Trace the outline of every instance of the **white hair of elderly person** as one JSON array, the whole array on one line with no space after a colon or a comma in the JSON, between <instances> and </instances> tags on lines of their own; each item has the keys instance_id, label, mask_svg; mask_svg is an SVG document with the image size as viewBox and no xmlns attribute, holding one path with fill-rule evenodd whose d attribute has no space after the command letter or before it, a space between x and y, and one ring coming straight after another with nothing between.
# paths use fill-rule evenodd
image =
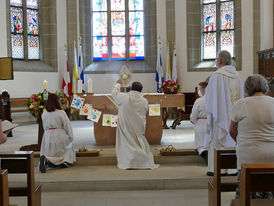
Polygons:
<instances>
[{"instance_id":1,"label":"white hair of elderly person","mask_svg":"<svg viewBox=\"0 0 274 206\"><path fill-rule=\"evenodd\" d=\"M243 91L242 82L238 73L235 67L231 65L232 61L231 54L227 51L221 51L218 56L216 65L218 69L210 77L205 93L205 108L208 113L207 118L207 133L205 137L205 143L204 147L209 147L208 156L208 163L209 171L206 175L213 176L214 166L214 149L220 150L221 149L235 147L235 142L229 134L230 120L229 115L233 105L235 104L237 100L243 98ZM234 174L238 171L236 170L232 170L228 169L230 170L222 171L223 173Z\"/></svg>"},{"instance_id":2,"label":"white hair of elderly person","mask_svg":"<svg viewBox=\"0 0 274 206\"><path fill-rule=\"evenodd\" d=\"M261 75L256 74L248 77L244 83L245 98L238 101L233 107L231 113L230 135L237 143L236 151L237 157L237 167L239 171L242 164L249 163L274 163L274 154L273 150L274 146L274 98L266 95L269 90L267 80ZM235 197L239 197L239 184L238 189ZM268 197L271 197L271 193L269 193Z\"/></svg>"}]
</instances>

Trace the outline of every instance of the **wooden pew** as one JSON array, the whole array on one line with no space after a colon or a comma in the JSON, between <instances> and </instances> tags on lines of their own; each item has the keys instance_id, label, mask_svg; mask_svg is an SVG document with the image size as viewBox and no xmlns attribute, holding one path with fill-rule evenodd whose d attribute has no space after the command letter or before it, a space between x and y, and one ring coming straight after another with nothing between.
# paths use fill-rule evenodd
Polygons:
<instances>
[{"instance_id":1,"label":"wooden pew","mask_svg":"<svg viewBox=\"0 0 274 206\"><path fill-rule=\"evenodd\" d=\"M8 179L8 171L6 170L0 170L0 206L9 206L9 196Z\"/></svg>"},{"instance_id":2,"label":"wooden pew","mask_svg":"<svg viewBox=\"0 0 274 206\"><path fill-rule=\"evenodd\" d=\"M237 183L237 177L235 176L221 176L221 169L233 169L237 168L237 165L236 150L215 150L214 163L214 176L209 178L208 183L208 205L211 206L221 206L221 192L229 192L236 191Z\"/></svg>"},{"instance_id":3,"label":"wooden pew","mask_svg":"<svg viewBox=\"0 0 274 206\"><path fill-rule=\"evenodd\" d=\"M29 112L27 106L27 105L29 98L25 97L20 97L22 98L12 98L10 99L11 113L28 112ZM19 106L24 108L14 109Z\"/></svg>"},{"instance_id":4,"label":"wooden pew","mask_svg":"<svg viewBox=\"0 0 274 206\"><path fill-rule=\"evenodd\" d=\"M274 200L268 199L250 199L250 192L267 192L274 191L274 164L243 164L241 168L240 192L240 200L238 199L232 200L232 206L273 206L274 204Z\"/></svg>"},{"instance_id":5,"label":"wooden pew","mask_svg":"<svg viewBox=\"0 0 274 206\"><path fill-rule=\"evenodd\" d=\"M0 153L1 163L1 168L7 169L10 175L11 174L25 174L27 175L27 179L26 183L23 184L19 183L9 183L9 192L10 196L27 196L28 202L28 206L41 206L41 186L39 183L35 185L34 170L34 166L33 153L32 151L28 152L23 152L19 151L21 152L7 153Z\"/></svg>"}]
</instances>

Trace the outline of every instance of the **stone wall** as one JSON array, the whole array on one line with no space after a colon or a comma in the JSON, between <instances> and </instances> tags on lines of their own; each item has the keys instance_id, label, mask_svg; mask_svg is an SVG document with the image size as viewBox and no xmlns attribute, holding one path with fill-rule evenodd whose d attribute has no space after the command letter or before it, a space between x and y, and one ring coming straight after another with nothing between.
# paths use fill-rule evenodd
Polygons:
<instances>
[{"instance_id":1,"label":"stone wall","mask_svg":"<svg viewBox=\"0 0 274 206\"><path fill-rule=\"evenodd\" d=\"M40 42L41 58L42 62L43 62L53 68L54 68L54 71L57 71L57 28L56 1L54 0L41 0L40 3L40 35Z\"/></svg>"},{"instance_id":2,"label":"stone wall","mask_svg":"<svg viewBox=\"0 0 274 206\"><path fill-rule=\"evenodd\" d=\"M254 73L258 73L258 56L257 52L260 51L260 0L254 0L253 3L253 39L253 71Z\"/></svg>"}]
</instances>

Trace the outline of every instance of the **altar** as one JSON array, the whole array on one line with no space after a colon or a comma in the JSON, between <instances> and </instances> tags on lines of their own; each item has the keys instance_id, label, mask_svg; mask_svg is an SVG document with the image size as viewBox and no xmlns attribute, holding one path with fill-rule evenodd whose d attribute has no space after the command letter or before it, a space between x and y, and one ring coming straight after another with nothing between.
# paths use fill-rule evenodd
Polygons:
<instances>
[{"instance_id":1,"label":"altar","mask_svg":"<svg viewBox=\"0 0 274 206\"><path fill-rule=\"evenodd\" d=\"M116 115L118 114L118 110L117 106L114 102L110 94L98 94L96 95L78 95L85 99L85 104L92 104L92 108L99 110L104 114L109 114ZM184 94L154 94L150 93L148 94L144 94L144 97L148 100L149 104L160 104L160 108L177 107L184 107L185 103L185 98ZM162 122L163 110L161 109L160 116L149 116L147 113L146 124L146 131L145 135L150 145L151 144L160 144L162 136L163 131L162 130ZM116 128L112 127L108 127L102 126L102 115L97 124L94 121L94 134L95 140L97 145L115 145L116 133Z\"/></svg>"}]
</instances>

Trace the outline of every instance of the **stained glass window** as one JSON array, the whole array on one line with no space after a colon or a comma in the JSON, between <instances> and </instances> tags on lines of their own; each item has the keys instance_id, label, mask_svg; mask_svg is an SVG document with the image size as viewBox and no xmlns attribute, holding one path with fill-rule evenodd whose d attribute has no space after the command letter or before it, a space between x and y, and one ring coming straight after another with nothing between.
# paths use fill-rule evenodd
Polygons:
<instances>
[{"instance_id":1,"label":"stained glass window","mask_svg":"<svg viewBox=\"0 0 274 206\"><path fill-rule=\"evenodd\" d=\"M226 50L230 52L233 58L235 54L234 49L234 1L235 0L202 0L202 33L203 43L202 48L203 54L202 58L205 60L210 59L214 59L217 57L217 53L221 50Z\"/></svg>"},{"instance_id":2,"label":"stained glass window","mask_svg":"<svg viewBox=\"0 0 274 206\"><path fill-rule=\"evenodd\" d=\"M94 12L93 17L93 35L96 36L107 36L108 32L107 34L107 13L105 12Z\"/></svg>"},{"instance_id":3,"label":"stained glass window","mask_svg":"<svg viewBox=\"0 0 274 206\"><path fill-rule=\"evenodd\" d=\"M37 35L39 34L38 19L38 11L36 10L32 10L28 9L27 12L27 18L28 26L27 24L28 30L28 34L33 35Z\"/></svg>"},{"instance_id":4,"label":"stained glass window","mask_svg":"<svg viewBox=\"0 0 274 206\"><path fill-rule=\"evenodd\" d=\"M203 2L204 4L209 3L215 3L217 1L215 0L203 0Z\"/></svg>"},{"instance_id":5,"label":"stained glass window","mask_svg":"<svg viewBox=\"0 0 274 206\"><path fill-rule=\"evenodd\" d=\"M226 50L230 52L231 56L234 56L234 43L235 45L234 38L234 31L222 31L221 34L221 50Z\"/></svg>"},{"instance_id":6,"label":"stained glass window","mask_svg":"<svg viewBox=\"0 0 274 206\"><path fill-rule=\"evenodd\" d=\"M111 0L111 11L125 11L125 0Z\"/></svg>"},{"instance_id":7,"label":"stained glass window","mask_svg":"<svg viewBox=\"0 0 274 206\"><path fill-rule=\"evenodd\" d=\"M22 0L10 0L10 5L12 6L16 6L21 7L22 5Z\"/></svg>"},{"instance_id":8,"label":"stained glass window","mask_svg":"<svg viewBox=\"0 0 274 206\"><path fill-rule=\"evenodd\" d=\"M14 33L23 33L23 9L21 8L12 7L10 10L11 16L11 32Z\"/></svg>"},{"instance_id":9,"label":"stained glass window","mask_svg":"<svg viewBox=\"0 0 274 206\"><path fill-rule=\"evenodd\" d=\"M93 11L107 11L107 0L94 0L92 1Z\"/></svg>"},{"instance_id":10,"label":"stained glass window","mask_svg":"<svg viewBox=\"0 0 274 206\"><path fill-rule=\"evenodd\" d=\"M108 60L135 60L144 59L144 11L143 0L93 0L92 2L93 10L92 14L93 29L93 61Z\"/></svg>"},{"instance_id":11,"label":"stained glass window","mask_svg":"<svg viewBox=\"0 0 274 206\"><path fill-rule=\"evenodd\" d=\"M216 45L217 47L216 40L216 34L215 32L213 33L205 33L204 36L204 59L215 59L216 57Z\"/></svg>"},{"instance_id":12,"label":"stained glass window","mask_svg":"<svg viewBox=\"0 0 274 206\"><path fill-rule=\"evenodd\" d=\"M129 47L130 53L130 59L133 60L139 60L144 59L144 36L134 36L136 37L132 36L134 37L130 37L130 49Z\"/></svg>"},{"instance_id":13,"label":"stained glass window","mask_svg":"<svg viewBox=\"0 0 274 206\"><path fill-rule=\"evenodd\" d=\"M12 48L12 54L13 58L23 59L24 57L24 48L23 35L16 35L12 34L11 36Z\"/></svg>"},{"instance_id":14,"label":"stained glass window","mask_svg":"<svg viewBox=\"0 0 274 206\"><path fill-rule=\"evenodd\" d=\"M129 10L131 11L138 10L142 11L143 9L143 0L129 0Z\"/></svg>"},{"instance_id":15,"label":"stained glass window","mask_svg":"<svg viewBox=\"0 0 274 206\"><path fill-rule=\"evenodd\" d=\"M112 59L119 60L125 60L126 56L126 52L125 37L112 37Z\"/></svg>"},{"instance_id":16,"label":"stained glass window","mask_svg":"<svg viewBox=\"0 0 274 206\"><path fill-rule=\"evenodd\" d=\"M112 35L125 35L125 12L112 12L111 15L111 27L112 29L111 28Z\"/></svg>"},{"instance_id":17,"label":"stained glass window","mask_svg":"<svg viewBox=\"0 0 274 206\"><path fill-rule=\"evenodd\" d=\"M143 12L129 12L129 34L132 35L143 35L144 29L144 25Z\"/></svg>"},{"instance_id":18,"label":"stained glass window","mask_svg":"<svg viewBox=\"0 0 274 206\"><path fill-rule=\"evenodd\" d=\"M39 37L37 36L28 36L28 59L39 59Z\"/></svg>"},{"instance_id":19,"label":"stained glass window","mask_svg":"<svg viewBox=\"0 0 274 206\"><path fill-rule=\"evenodd\" d=\"M234 28L234 2L228 2L224 3L221 3L220 9L221 13L221 30L235 29Z\"/></svg>"},{"instance_id":20,"label":"stained glass window","mask_svg":"<svg viewBox=\"0 0 274 206\"><path fill-rule=\"evenodd\" d=\"M11 33L11 37L12 57L16 59L21 59L38 60L40 57L39 31L39 7L38 0L10 0L10 9ZM24 39L26 39L27 43L24 42Z\"/></svg>"},{"instance_id":21,"label":"stained glass window","mask_svg":"<svg viewBox=\"0 0 274 206\"><path fill-rule=\"evenodd\" d=\"M27 8L38 9L38 0L27 0Z\"/></svg>"},{"instance_id":22,"label":"stained glass window","mask_svg":"<svg viewBox=\"0 0 274 206\"><path fill-rule=\"evenodd\" d=\"M107 37L94 37L93 40L93 51L94 49L93 55L93 59L94 61L107 60L108 58L108 41Z\"/></svg>"}]
</instances>

